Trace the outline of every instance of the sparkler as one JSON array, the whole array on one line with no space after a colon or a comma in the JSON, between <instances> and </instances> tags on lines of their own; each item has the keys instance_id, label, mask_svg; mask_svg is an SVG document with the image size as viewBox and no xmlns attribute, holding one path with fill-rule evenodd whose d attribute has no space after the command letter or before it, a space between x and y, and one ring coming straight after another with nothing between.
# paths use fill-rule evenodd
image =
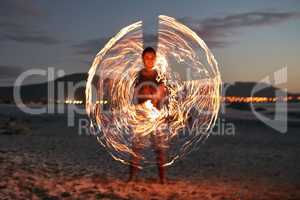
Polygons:
<instances>
[{"instance_id":1,"label":"sparkler","mask_svg":"<svg viewBox=\"0 0 300 200\"><path fill-rule=\"evenodd\" d=\"M160 110L156 109L149 100L137 106L132 103L134 86L138 73L143 67L141 56L143 49L143 41L142 22L138 21L122 29L116 36L112 38L96 56L90 69L86 89L86 110L91 121L91 130L97 133L97 139L116 160L129 165L132 156L140 156L141 163L139 167L156 162L152 155L151 139L154 134L162 139L161 147L168 149L168 157L164 166L169 165L192 150L198 143L208 137L211 129L216 121L221 99L221 80L217 62L203 40L193 31L173 18L160 14L159 19L157 54L156 63L154 68L158 73L158 79L164 82L169 92L167 103ZM133 142L145 150L143 154L137 155L133 149ZM106 104L99 104L100 101L106 101Z\"/></svg>"}]
</instances>

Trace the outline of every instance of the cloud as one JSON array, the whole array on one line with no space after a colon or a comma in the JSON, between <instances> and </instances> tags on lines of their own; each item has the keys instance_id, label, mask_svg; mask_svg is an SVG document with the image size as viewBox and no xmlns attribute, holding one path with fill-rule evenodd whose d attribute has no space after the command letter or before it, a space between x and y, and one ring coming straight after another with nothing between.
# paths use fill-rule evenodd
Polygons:
<instances>
[{"instance_id":1,"label":"cloud","mask_svg":"<svg viewBox=\"0 0 300 200\"><path fill-rule=\"evenodd\" d=\"M0 41L12 41L26 43L40 44L49 45L58 44L61 42L57 39L46 35L41 35L27 34L29 35L23 34L6 34L8 35L3 35L0 37Z\"/></svg>"},{"instance_id":2,"label":"cloud","mask_svg":"<svg viewBox=\"0 0 300 200\"><path fill-rule=\"evenodd\" d=\"M22 74L23 68L19 66L9 65L0 65L0 78L3 79L15 78L16 77L17 77L21 72Z\"/></svg>"},{"instance_id":3,"label":"cloud","mask_svg":"<svg viewBox=\"0 0 300 200\"><path fill-rule=\"evenodd\" d=\"M36 28L34 25L35 19L45 16L45 14L41 9L36 6L32 0L0 0L0 42L15 42L35 44L49 45L58 44L60 43L60 40L51 36L46 32Z\"/></svg>"},{"instance_id":4,"label":"cloud","mask_svg":"<svg viewBox=\"0 0 300 200\"><path fill-rule=\"evenodd\" d=\"M1 0L0 3L0 16L2 16L12 18L17 18L27 16L38 16L42 15L42 13L40 9L36 6L35 5L32 0Z\"/></svg>"},{"instance_id":5,"label":"cloud","mask_svg":"<svg viewBox=\"0 0 300 200\"><path fill-rule=\"evenodd\" d=\"M103 38L92 39L84 41L80 43L71 46L76 49L76 53L84 55L96 55L99 50L104 47L104 45L108 42L110 38L108 36L107 38L103 37Z\"/></svg>"},{"instance_id":6,"label":"cloud","mask_svg":"<svg viewBox=\"0 0 300 200\"><path fill-rule=\"evenodd\" d=\"M229 15L218 18L208 18L201 20L189 17L181 18L177 20L186 25L196 32L207 43L210 48L222 48L228 46L234 42L228 40L229 37L233 35L235 30L245 27L258 26L256 27L274 25L288 20L300 18L300 12L248 12L244 13ZM84 41L78 44L71 46L76 49L76 53L84 55L95 55L106 43L110 39L109 37L103 38L92 39ZM144 37L144 42L149 43L154 42L157 40L155 35L147 34Z\"/></svg>"},{"instance_id":7,"label":"cloud","mask_svg":"<svg viewBox=\"0 0 300 200\"><path fill-rule=\"evenodd\" d=\"M49 35L47 32L40 30L35 29L31 27L26 26L16 23L8 21L0 21L0 42L16 42L34 44L49 45L53 45L61 43L62 42L58 39Z\"/></svg>"},{"instance_id":8,"label":"cloud","mask_svg":"<svg viewBox=\"0 0 300 200\"><path fill-rule=\"evenodd\" d=\"M233 35L235 30L246 27L255 27L275 25L292 19L300 19L300 12L256 12L249 12L229 15L219 18L211 17L213 18L208 18L201 20L196 19L189 17L178 19L183 23L195 31L201 37L213 48L216 47L223 47L231 43L227 40L229 36Z\"/></svg>"},{"instance_id":9,"label":"cloud","mask_svg":"<svg viewBox=\"0 0 300 200\"><path fill-rule=\"evenodd\" d=\"M183 22L191 25L195 25L202 29L206 28L209 29L228 29L245 27L252 26L259 26L276 24L285 21L292 19L298 18L300 17L300 13L298 12L249 12L245 13L242 13L233 15L229 15L222 18L209 18L202 20L198 20L191 18L183 18L179 20Z\"/></svg>"},{"instance_id":10,"label":"cloud","mask_svg":"<svg viewBox=\"0 0 300 200\"><path fill-rule=\"evenodd\" d=\"M102 37L100 38L87 40L77 44L72 45L72 48L74 48L76 53L78 54L85 55L96 55L104 46L111 38L112 37ZM157 40L156 36L152 34L146 34L143 36L144 42L145 43L152 44L153 42Z\"/></svg>"}]
</instances>

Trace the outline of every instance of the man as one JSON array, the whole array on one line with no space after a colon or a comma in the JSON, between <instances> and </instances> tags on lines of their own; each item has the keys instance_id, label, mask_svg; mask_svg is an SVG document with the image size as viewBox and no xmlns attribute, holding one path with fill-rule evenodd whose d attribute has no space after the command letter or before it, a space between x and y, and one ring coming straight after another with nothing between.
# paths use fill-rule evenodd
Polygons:
<instances>
[{"instance_id":1,"label":"man","mask_svg":"<svg viewBox=\"0 0 300 200\"><path fill-rule=\"evenodd\" d=\"M141 104L146 101L150 100L154 107L160 110L162 106L166 103L167 89L161 81L157 81L158 74L153 68L155 63L156 55L155 51L152 47L148 47L143 50L142 56L144 67L138 74L137 81L136 79L135 85L134 100L133 100L135 104ZM163 147L162 149L163 138L160 136L153 135L154 145L156 153L157 159L157 164L159 173L160 183L164 184L165 180L165 173L163 165L165 161L164 152ZM137 156L132 158L130 169L130 174L129 181L137 174L138 170L139 157ZM133 143L133 150L137 155L141 149L140 149L137 144Z\"/></svg>"}]
</instances>

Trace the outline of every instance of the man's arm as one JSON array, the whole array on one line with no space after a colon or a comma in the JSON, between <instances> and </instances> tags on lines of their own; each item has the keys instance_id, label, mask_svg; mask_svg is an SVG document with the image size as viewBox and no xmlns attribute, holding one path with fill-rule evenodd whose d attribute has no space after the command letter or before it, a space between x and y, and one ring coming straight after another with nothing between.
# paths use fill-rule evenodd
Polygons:
<instances>
[{"instance_id":1,"label":"man's arm","mask_svg":"<svg viewBox=\"0 0 300 200\"><path fill-rule=\"evenodd\" d=\"M156 105L158 105L159 110L163 105L167 103L168 97L168 91L166 86L162 83L161 82L158 86L155 100L156 101Z\"/></svg>"}]
</instances>

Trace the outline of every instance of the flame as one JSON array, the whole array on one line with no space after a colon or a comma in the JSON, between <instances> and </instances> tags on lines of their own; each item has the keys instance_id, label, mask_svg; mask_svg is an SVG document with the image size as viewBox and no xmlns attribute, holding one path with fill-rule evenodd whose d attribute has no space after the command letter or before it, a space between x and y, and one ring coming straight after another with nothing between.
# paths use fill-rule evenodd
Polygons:
<instances>
[{"instance_id":1,"label":"flame","mask_svg":"<svg viewBox=\"0 0 300 200\"><path fill-rule=\"evenodd\" d=\"M142 104L136 105L132 103L134 84L139 71L144 67L141 58L143 47L142 21L137 22L122 29L116 36L112 38L96 56L89 72L86 89L86 109L91 121L91 128L97 136L98 141L102 144L115 159L128 165L132 156L140 156L141 165L155 162L148 153L142 155L136 153L134 144L138 144L138 148L152 149L152 139L156 137L162 138L161 147L168 149L168 158L165 165L169 165L192 150L197 144L208 136L216 120L220 105L221 97L221 80L217 62L209 49L201 38L190 29L173 18L161 15L159 19L157 54L155 69L158 73L158 79L164 83L168 91L167 103L159 111L149 100ZM107 101L107 104L99 104L98 101ZM187 72L186 77L182 71Z\"/></svg>"},{"instance_id":2,"label":"flame","mask_svg":"<svg viewBox=\"0 0 300 200\"><path fill-rule=\"evenodd\" d=\"M145 106L148 110L147 113L149 113L149 118L153 120L157 119L159 115L159 110L154 107L151 101L152 100L148 100L145 102Z\"/></svg>"}]
</instances>

